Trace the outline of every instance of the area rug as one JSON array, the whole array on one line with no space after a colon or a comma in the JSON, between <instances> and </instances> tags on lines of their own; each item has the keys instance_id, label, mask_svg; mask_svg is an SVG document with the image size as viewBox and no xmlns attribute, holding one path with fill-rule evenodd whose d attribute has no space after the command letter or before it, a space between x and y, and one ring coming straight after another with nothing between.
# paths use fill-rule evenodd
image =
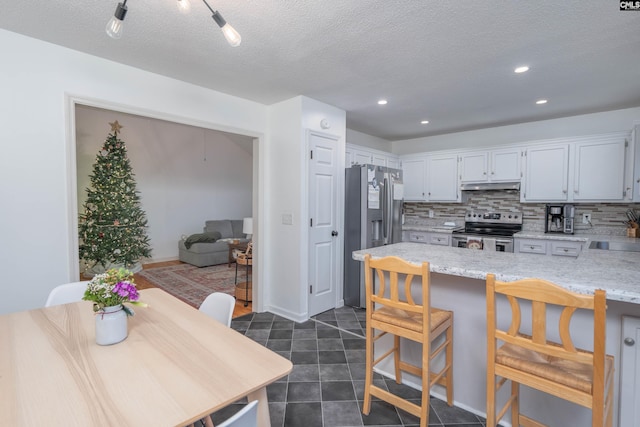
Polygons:
<instances>
[{"instance_id":1,"label":"area rug","mask_svg":"<svg viewBox=\"0 0 640 427\"><path fill-rule=\"evenodd\" d=\"M137 273L153 284L194 307L197 308L211 292L222 292L234 296L235 286L235 266L228 267L226 263L220 265L200 268L187 264L183 264L147 269Z\"/></svg>"}]
</instances>

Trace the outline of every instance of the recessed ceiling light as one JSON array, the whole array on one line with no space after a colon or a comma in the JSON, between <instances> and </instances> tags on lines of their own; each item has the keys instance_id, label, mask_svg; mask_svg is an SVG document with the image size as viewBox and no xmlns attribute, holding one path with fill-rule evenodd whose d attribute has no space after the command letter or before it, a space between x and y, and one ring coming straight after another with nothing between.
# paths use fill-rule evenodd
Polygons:
<instances>
[{"instance_id":1,"label":"recessed ceiling light","mask_svg":"<svg viewBox=\"0 0 640 427\"><path fill-rule=\"evenodd\" d=\"M378 101L378 104L381 105L385 105L387 104L387 100L383 99L382 99Z\"/></svg>"},{"instance_id":2,"label":"recessed ceiling light","mask_svg":"<svg viewBox=\"0 0 640 427\"><path fill-rule=\"evenodd\" d=\"M536 100L536 104L540 105L545 104L548 102L546 99L541 99L537 101Z\"/></svg>"},{"instance_id":3,"label":"recessed ceiling light","mask_svg":"<svg viewBox=\"0 0 640 427\"><path fill-rule=\"evenodd\" d=\"M514 72L517 73L523 73L528 71L529 69L529 67L527 66L521 66L516 68L515 68Z\"/></svg>"},{"instance_id":4,"label":"recessed ceiling light","mask_svg":"<svg viewBox=\"0 0 640 427\"><path fill-rule=\"evenodd\" d=\"M430 122L427 120L423 120L419 123L423 124L427 124Z\"/></svg>"}]
</instances>

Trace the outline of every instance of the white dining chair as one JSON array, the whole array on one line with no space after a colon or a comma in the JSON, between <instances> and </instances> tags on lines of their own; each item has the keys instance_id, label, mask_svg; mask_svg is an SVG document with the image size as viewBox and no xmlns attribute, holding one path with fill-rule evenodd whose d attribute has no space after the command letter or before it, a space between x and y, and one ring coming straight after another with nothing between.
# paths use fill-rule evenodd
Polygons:
<instances>
[{"instance_id":1,"label":"white dining chair","mask_svg":"<svg viewBox=\"0 0 640 427\"><path fill-rule=\"evenodd\" d=\"M60 285L51 290L45 303L45 307L64 304L81 301L84 295L87 285L90 281L79 281L81 282L76 282Z\"/></svg>"},{"instance_id":2,"label":"white dining chair","mask_svg":"<svg viewBox=\"0 0 640 427\"><path fill-rule=\"evenodd\" d=\"M199 310L212 318L229 327L230 327L233 313L235 306L235 299L233 296L219 292L214 292L207 296L200 306Z\"/></svg>"},{"instance_id":3,"label":"white dining chair","mask_svg":"<svg viewBox=\"0 0 640 427\"><path fill-rule=\"evenodd\" d=\"M257 423L257 407L258 401L254 400L249 403L233 416L218 425L217 427L256 427Z\"/></svg>"}]
</instances>

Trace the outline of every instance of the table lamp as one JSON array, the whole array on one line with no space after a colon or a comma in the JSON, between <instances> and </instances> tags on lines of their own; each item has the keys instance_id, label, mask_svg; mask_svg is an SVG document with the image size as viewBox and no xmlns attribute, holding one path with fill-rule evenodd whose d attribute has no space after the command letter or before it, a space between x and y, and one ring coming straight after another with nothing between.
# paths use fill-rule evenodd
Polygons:
<instances>
[{"instance_id":1,"label":"table lamp","mask_svg":"<svg viewBox=\"0 0 640 427\"><path fill-rule=\"evenodd\" d=\"M247 235L247 239L251 239L251 237L253 233L253 219L251 218L244 218L243 221L243 233Z\"/></svg>"}]
</instances>

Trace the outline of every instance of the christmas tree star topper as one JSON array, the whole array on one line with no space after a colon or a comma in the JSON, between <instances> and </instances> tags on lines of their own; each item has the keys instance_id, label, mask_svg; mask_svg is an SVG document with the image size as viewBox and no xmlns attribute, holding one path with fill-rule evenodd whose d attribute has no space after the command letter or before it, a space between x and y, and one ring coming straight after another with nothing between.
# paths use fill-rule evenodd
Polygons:
<instances>
[{"instance_id":1,"label":"christmas tree star topper","mask_svg":"<svg viewBox=\"0 0 640 427\"><path fill-rule=\"evenodd\" d=\"M123 126L119 124L117 120L113 122L108 123L111 125L111 131L115 133L116 136L122 127L123 129Z\"/></svg>"}]
</instances>

